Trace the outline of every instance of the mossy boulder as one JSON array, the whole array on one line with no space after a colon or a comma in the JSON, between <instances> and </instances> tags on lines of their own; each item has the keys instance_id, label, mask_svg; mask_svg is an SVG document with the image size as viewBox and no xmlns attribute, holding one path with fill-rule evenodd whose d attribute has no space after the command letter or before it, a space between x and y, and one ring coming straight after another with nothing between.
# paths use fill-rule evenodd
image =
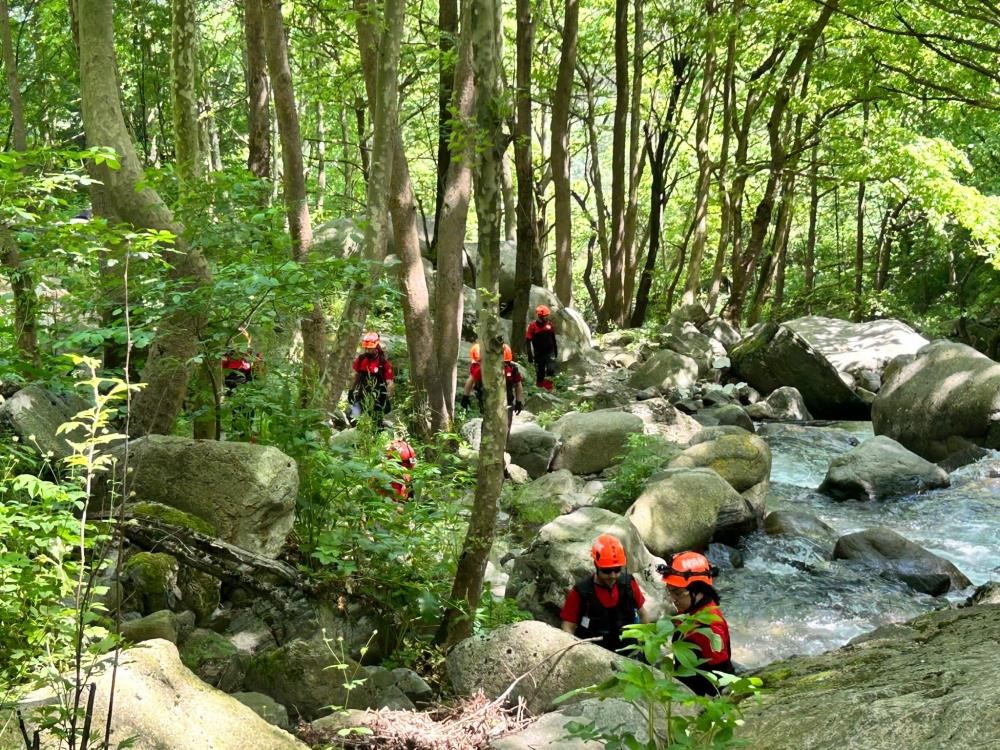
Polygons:
<instances>
[{"instance_id":1,"label":"mossy boulder","mask_svg":"<svg viewBox=\"0 0 1000 750\"><path fill-rule=\"evenodd\" d=\"M702 442L686 449L670 463L670 468L691 468L704 467L713 469L738 492L743 492L759 484L768 482L771 468L771 452L767 443L752 433L722 435L714 440Z\"/></svg>"},{"instance_id":2,"label":"mossy boulder","mask_svg":"<svg viewBox=\"0 0 1000 750\"><path fill-rule=\"evenodd\" d=\"M191 633L184 641L179 650L182 663L205 682L228 693L241 689L245 671L236 646L227 638L211 630L199 628Z\"/></svg>"},{"instance_id":3,"label":"mossy boulder","mask_svg":"<svg viewBox=\"0 0 1000 750\"><path fill-rule=\"evenodd\" d=\"M627 442L628 436L644 432L644 421L638 416L617 410L601 410L592 412L571 412L560 418L552 427L552 432L561 440L552 465L554 469L564 468L578 475L597 473L619 461Z\"/></svg>"},{"instance_id":4,"label":"mossy boulder","mask_svg":"<svg viewBox=\"0 0 1000 750\"><path fill-rule=\"evenodd\" d=\"M73 420L76 413L87 408L87 404L75 394L58 394L38 385L28 385L16 392L0 404L0 429L15 433L23 443L37 449L43 456L51 453L53 459L57 461L73 454L69 440L82 440L84 436L81 429L68 433L58 433L62 424Z\"/></svg>"},{"instance_id":5,"label":"mossy boulder","mask_svg":"<svg viewBox=\"0 0 1000 750\"><path fill-rule=\"evenodd\" d=\"M199 625L204 625L220 605L221 582L211 575L186 566L182 566L178 578L178 587L181 593L181 598L183 606L195 614Z\"/></svg>"},{"instance_id":6,"label":"mossy boulder","mask_svg":"<svg viewBox=\"0 0 1000 750\"><path fill-rule=\"evenodd\" d=\"M182 597L178 584L179 564L175 558L168 554L143 551L131 555L123 564L121 580L126 593L124 603L126 607L147 614L167 609L176 609Z\"/></svg>"},{"instance_id":7,"label":"mossy boulder","mask_svg":"<svg viewBox=\"0 0 1000 750\"><path fill-rule=\"evenodd\" d=\"M744 701L745 724L736 733L749 747L776 750L839 748L846 750L937 750L976 750L1000 746L1000 659L996 658L996 645L1000 640L1000 605L985 605L926 613L909 623L886 625L840 649L819 656L796 657L771 664L760 672L765 688L759 701Z\"/></svg>"},{"instance_id":8,"label":"mossy boulder","mask_svg":"<svg viewBox=\"0 0 1000 750\"><path fill-rule=\"evenodd\" d=\"M147 518L180 527L211 536L215 536L215 528L210 522L186 512L160 503L144 501L135 503L129 506L130 513L140 518Z\"/></svg>"},{"instance_id":9,"label":"mossy boulder","mask_svg":"<svg viewBox=\"0 0 1000 750\"><path fill-rule=\"evenodd\" d=\"M120 634L127 642L136 643L159 639L165 640L177 644L182 628L176 613L166 610L161 610L138 619L124 622L120 626Z\"/></svg>"}]
</instances>

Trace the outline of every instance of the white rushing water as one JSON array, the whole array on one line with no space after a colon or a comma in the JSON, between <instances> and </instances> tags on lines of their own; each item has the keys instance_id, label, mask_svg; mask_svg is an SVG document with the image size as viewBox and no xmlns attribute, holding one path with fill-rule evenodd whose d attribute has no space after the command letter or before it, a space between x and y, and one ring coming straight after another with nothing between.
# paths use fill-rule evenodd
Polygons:
<instances>
[{"instance_id":1,"label":"white rushing water","mask_svg":"<svg viewBox=\"0 0 1000 750\"><path fill-rule=\"evenodd\" d=\"M902 621L967 598L972 588L937 598L913 592L903 584L879 577L845 561L826 561L806 542L756 533L744 541L745 568L725 572L718 580L724 610L732 632L734 659L749 668L795 654L815 654L832 649L883 624ZM886 526L955 564L976 585L1000 578L1000 453L951 473L951 487L880 502L836 502L816 492L832 459L872 434L870 423L840 423L835 429L768 426L760 431L772 448L773 459L768 510L787 509L809 512L834 528L838 536L878 525Z\"/></svg>"}]
</instances>

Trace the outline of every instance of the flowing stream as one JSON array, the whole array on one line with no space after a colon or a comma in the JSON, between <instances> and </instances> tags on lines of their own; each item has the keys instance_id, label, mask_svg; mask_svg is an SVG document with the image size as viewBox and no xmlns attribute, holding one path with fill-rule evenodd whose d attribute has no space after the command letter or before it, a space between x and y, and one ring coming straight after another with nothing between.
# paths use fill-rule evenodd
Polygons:
<instances>
[{"instance_id":1,"label":"flowing stream","mask_svg":"<svg viewBox=\"0 0 1000 750\"><path fill-rule=\"evenodd\" d=\"M734 660L750 668L795 654L815 654L839 647L854 637L887 623L903 621L922 613L966 599L972 588L939 598L913 592L903 584L881 578L845 561L827 561L805 540L769 536L758 532L744 541L745 567L725 572L718 581L724 611L731 628ZM873 434L868 421L825 427L766 425L760 431L772 449L773 460L767 510L792 509L811 513L835 529L837 536L882 524L954 563L976 585L1000 578L1000 453L951 473L951 487L881 502L836 502L816 492L832 459Z\"/></svg>"}]
</instances>

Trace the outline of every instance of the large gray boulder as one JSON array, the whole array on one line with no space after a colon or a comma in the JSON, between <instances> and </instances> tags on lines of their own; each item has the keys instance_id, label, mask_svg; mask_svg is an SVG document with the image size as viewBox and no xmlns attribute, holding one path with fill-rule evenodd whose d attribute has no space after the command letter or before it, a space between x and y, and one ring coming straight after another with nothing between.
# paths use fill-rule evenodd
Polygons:
<instances>
[{"instance_id":1,"label":"large gray boulder","mask_svg":"<svg viewBox=\"0 0 1000 750\"><path fill-rule=\"evenodd\" d=\"M977 750L1000 747L1000 659L996 658L996 645L1000 640L1000 605L982 605L966 609L936 611L920 616L909 623L886 625L838 650L817 656L791 658L770 664L760 673L765 685L760 701L744 701L745 723L736 733L750 747L771 750L817 750L831 748L847 750L938 750Z\"/></svg>"},{"instance_id":2,"label":"large gray boulder","mask_svg":"<svg viewBox=\"0 0 1000 750\"><path fill-rule=\"evenodd\" d=\"M727 541L757 527L757 513L744 498L713 470L704 468L668 470L652 476L643 492L624 515L637 530L644 544L653 554L664 558L673 553L689 549L704 549L721 531L722 541Z\"/></svg>"},{"instance_id":3,"label":"large gray boulder","mask_svg":"<svg viewBox=\"0 0 1000 750\"><path fill-rule=\"evenodd\" d=\"M377 687L366 681L349 689L347 684L365 677L364 668L348 656L336 652L337 644L335 640L328 642L322 637L317 636L309 640L297 639L288 642L275 649L254 655L249 661L244 682L245 689L268 695L299 717L309 720L328 713L336 708L360 708L377 707Z\"/></svg>"},{"instance_id":4,"label":"large gray boulder","mask_svg":"<svg viewBox=\"0 0 1000 750\"><path fill-rule=\"evenodd\" d=\"M514 422L507 441L506 450L510 455L511 462L525 469L532 478L542 477L548 470L557 441L557 436L535 423Z\"/></svg>"},{"instance_id":5,"label":"large gray boulder","mask_svg":"<svg viewBox=\"0 0 1000 750\"><path fill-rule=\"evenodd\" d=\"M80 440L84 437L81 429L71 433L57 433L61 424L74 420L75 415L87 407L81 398L71 394L56 394L38 385L28 385L16 392L0 404L0 434L4 429L13 432L23 444L39 451L44 456L51 452L55 462L73 454L69 440Z\"/></svg>"},{"instance_id":6,"label":"large gray boulder","mask_svg":"<svg viewBox=\"0 0 1000 750\"><path fill-rule=\"evenodd\" d=\"M875 432L893 438L907 448L931 461L941 461L950 455L976 447L1000 449L1000 365L967 345L936 340L918 351L914 358L894 361L886 370L882 387L872 405L872 421Z\"/></svg>"},{"instance_id":7,"label":"large gray boulder","mask_svg":"<svg viewBox=\"0 0 1000 750\"><path fill-rule=\"evenodd\" d=\"M620 515L597 507L583 507L567 515L559 516L541 528L526 550L516 558L507 587L506 596L516 601L518 607L529 612L538 619L558 626L560 610L571 587L579 580L594 571L589 549L598 535L605 533L612 534L620 540L626 552L628 572L635 576L653 614L670 611L666 593L655 567L664 560L650 555L633 525Z\"/></svg>"},{"instance_id":8,"label":"large gray boulder","mask_svg":"<svg viewBox=\"0 0 1000 750\"><path fill-rule=\"evenodd\" d=\"M800 393L794 386L784 386L775 390L762 401L748 405L744 411L753 419L793 421L805 421L813 419Z\"/></svg>"},{"instance_id":9,"label":"large gray boulder","mask_svg":"<svg viewBox=\"0 0 1000 750\"><path fill-rule=\"evenodd\" d=\"M658 435L666 441L679 446L687 446L693 437L701 431L702 427L695 419L679 410L665 399L658 397L641 401L634 401L626 405L621 409L641 418L645 425L644 430L645 434Z\"/></svg>"},{"instance_id":10,"label":"large gray boulder","mask_svg":"<svg viewBox=\"0 0 1000 750\"><path fill-rule=\"evenodd\" d=\"M594 644L584 643L574 646L578 641L575 636L540 621L529 620L502 626L486 634L466 639L453 648L446 658L447 672L455 693L468 697L481 688L488 698L497 698L520 676L531 670L531 677L520 680L510 695L510 701L523 700L529 715L539 715L552 709L556 698L571 690L599 683L610 677L616 665L623 663L625 658Z\"/></svg>"},{"instance_id":11,"label":"large gray boulder","mask_svg":"<svg viewBox=\"0 0 1000 750\"><path fill-rule=\"evenodd\" d=\"M604 699L590 698L558 706L557 710L546 713L518 731L493 741L490 746L491 750L600 750L607 746L600 742L570 737L566 726L572 722L593 725L595 729L612 732L626 726L642 742L648 741L647 719L642 710L636 705L628 701L612 698Z\"/></svg>"},{"instance_id":12,"label":"large gray boulder","mask_svg":"<svg viewBox=\"0 0 1000 750\"><path fill-rule=\"evenodd\" d=\"M799 390L810 413L820 419L868 419L868 407L842 380L837 370L824 356L790 328L770 322L763 325L752 335L745 339L730 352L733 368L741 378L762 393L769 393L782 386L794 386Z\"/></svg>"},{"instance_id":13,"label":"large gray boulder","mask_svg":"<svg viewBox=\"0 0 1000 750\"><path fill-rule=\"evenodd\" d=\"M914 543L887 527L875 527L839 537L835 546L833 558L856 561L880 574L901 580L915 590L932 595L941 595L952 589L963 589L971 585L970 581L954 564Z\"/></svg>"},{"instance_id":14,"label":"large gray boulder","mask_svg":"<svg viewBox=\"0 0 1000 750\"><path fill-rule=\"evenodd\" d=\"M708 440L691 446L671 461L669 468L691 468L706 467L714 470L738 492L743 493L763 483L765 496L771 468L771 452L767 443L756 434L745 433L724 434L713 440Z\"/></svg>"},{"instance_id":15,"label":"large gray boulder","mask_svg":"<svg viewBox=\"0 0 1000 750\"><path fill-rule=\"evenodd\" d=\"M809 512L789 509L771 511L765 516L763 524L763 531L770 536L776 536L802 538L807 540L828 559L831 555L837 538L836 531L817 516Z\"/></svg>"},{"instance_id":16,"label":"large gray boulder","mask_svg":"<svg viewBox=\"0 0 1000 750\"><path fill-rule=\"evenodd\" d=\"M591 412L571 412L564 415L552 425L552 431L560 440L552 467L556 469L565 468L578 475L597 473L612 465L622 454L630 434L642 434L644 425L640 417L617 410L602 410Z\"/></svg>"},{"instance_id":17,"label":"large gray boulder","mask_svg":"<svg viewBox=\"0 0 1000 750\"><path fill-rule=\"evenodd\" d=\"M693 323L673 320L659 332L660 341L665 348L692 359L697 363L700 377L705 378L713 371L714 365L728 366L727 352L722 343L701 332Z\"/></svg>"},{"instance_id":18,"label":"large gray boulder","mask_svg":"<svg viewBox=\"0 0 1000 750\"><path fill-rule=\"evenodd\" d=\"M565 346L566 342L573 343L579 350L587 350L593 348L593 341L591 331L582 314L575 309L570 307L560 306L551 307L552 313L550 317L559 338L560 356L560 361L564 362L570 359L568 355L570 348ZM561 351L564 347L568 350L566 355Z\"/></svg>"},{"instance_id":19,"label":"large gray boulder","mask_svg":"<svg viewBox=\"0 0 1000 750\"><path fill-rule=\"evenodd\" d=\"M163 640L153 640L124 652L119 660L116 672L112 672L113 659L110 655L99 662L89 682L96 686L94 709L91 725L94 729L92 745L96 747L103 735L112 695L112 679L114 679L111 748L132 738L128 746L134 750L189 750L193 748L209 748L216 750L306 750L307 746L262 718L242 703L201 681L181 663L175 645ZM53 702L54 698L47 690L27 697L21 706L42 705ZM54 750L56 742L41 746Z\"/></svg>"},{"instance_id":20,"label":"large gray boulder","mask_svg":"<svg viewBox=\"0 0 1000 750\"><path fill-rule=\"evenodd\" d=\"M949 486L950 482L949 475L943 469L908 450L891 438L879 435L864 441L861 445L833 459L819 490L835 499L842 500L849 499L878 500L921 492L925 490Z\"/></svg>"},{"instance_id":21,"label":"large gray boulder","mask_svg":"<svg viewBox=\"0 0 1000 750\"><path fill-rule=\"evenodd\" d=\"M565 469L545 474L513 491L509 504L505 507L522 520L541 520L541 524L547 523L559 515L569 513L578 508L592 505L595 500L594 496L584 491L585 481Z\"/></svg>"},{"instance_id":22,"label":"large gray boulder","mask_svg":"<svg viewBox=\"0 0 1000 750\"><path fill-rule=\"evenodd\" d=\"M160 435L151 435L131 442L126 496L136 501L156 502L184 511L210 522L219 538L260 555L275 556L281 549L294 521L298 476L295 461L274 447L245 443L190 439Z\"/></svg>"},{"instance_id":23,"label":"large gray boulder","mask_svg":"<svg viewBox=\"0 0 1000 750\"><path fill-rule=\"evenodd\" d=\"M694 359L667 349L655 352L635 370L629 381L630 386L637 390L656 388L663 392L688 389L694 386L699 374L699 365Z\"/></svg>"},{"instance_id":24,"label":"large gray boulder","mask_svg":"<svg viewBox=\"0 0 1000 750\"><path fill-rule=\"evenodd\" d=\"M897 320L887 319L855 323L849 321L818 316L806 316L782 323L794 331L818 351L839 371L854 374L866 371L878 375L895 356L915 353L929 342L909 326Z\"/></svg>"}]
</instances>

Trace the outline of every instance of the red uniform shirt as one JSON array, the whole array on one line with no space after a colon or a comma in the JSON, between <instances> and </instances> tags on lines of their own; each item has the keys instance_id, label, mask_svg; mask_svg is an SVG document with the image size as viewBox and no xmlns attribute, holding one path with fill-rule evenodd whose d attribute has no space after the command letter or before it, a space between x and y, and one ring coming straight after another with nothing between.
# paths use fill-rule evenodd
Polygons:
<instances>
[{"instance_id":1,"label":"red uniform shirt","mask_svg":"<svg viewBox=\"0 0 1000 750\"><path fill-rule=\"evenodd\" d=\"M581 613L581 596L574 586L570 591L560 612L560 620L579 624ZM610 589L595 583L594 592L599 602L605 607L611 609L617 606L619 597L619 588L617 581ZM632 595L637 609L641 609L645 601L644 596L634 576L631 580Z\"/></svg>"},{"instance_id":2,"label":"red uniform shirt","mask_svg":"<svg viewBox=\"0 0 1000 750\"><path fill-rule=\"evenodd\" d=\"M353 363L353 368L354 372L364 374L387 381L393 380L394 376L391 364L387 358L383 357L377 357L357 356Z\"/></svg>"},{"instance_id":3,"label":"red uniform shirt","mask_svg":"<svg viewBox=\"0 0 1000 750\"><path fill-rule=\"evenodd\" d=\"M712 647L711 640L708 636L701 633L691 632L684 638L697 646L701 654L701 658L706 661L705 666L712 666L720 664L730 659L730 639L728 625L717 605L710 603L696 612L708 612L716 615L716 619L708 625L702 626L711 629L721 640L721 647L718 651Z\"/></svg>"}]
</instances>

